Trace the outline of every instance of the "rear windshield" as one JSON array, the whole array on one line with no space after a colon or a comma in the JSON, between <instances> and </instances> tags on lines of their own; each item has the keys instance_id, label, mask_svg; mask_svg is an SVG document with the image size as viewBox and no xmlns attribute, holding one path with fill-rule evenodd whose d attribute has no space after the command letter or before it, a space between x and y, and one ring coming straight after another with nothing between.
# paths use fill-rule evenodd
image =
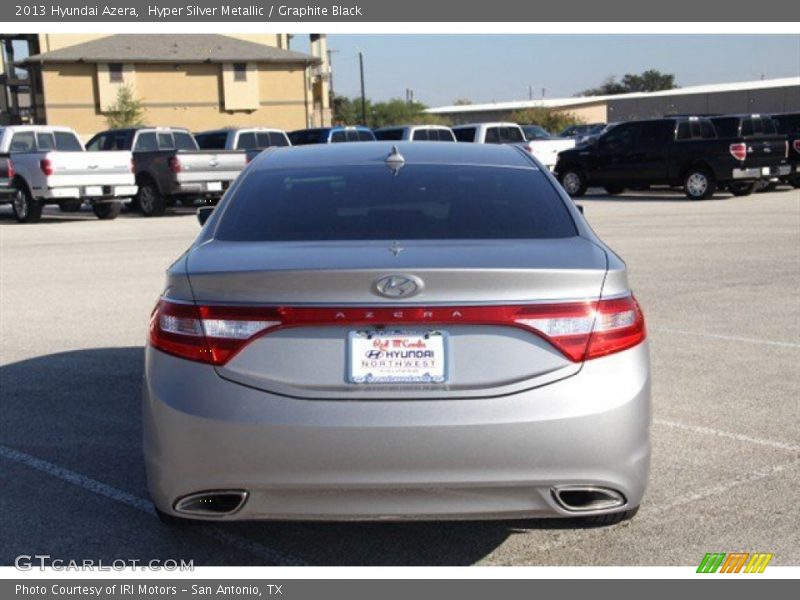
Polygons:
<instances>
[{"instance_id":1,"label":"rear windshield","mask_svg":"<svg viewBox=\"0 0 800 600\"><path fill-rule=\"evenodd\" d=\"M800 133L800 113L789 113L787 114L777 115L773 117L779 133L788 134L795 134Z\"/></svg>"},{"instance_id":2,"label":"rear windshield","mask_svg":"<svg viewBox=\"0 0 800 600\"><path fill-rule=\"evenodd\" d=\"M236 149L244 150L263 149L276 146L287 146L289 143L285 135L280 132L244 132L239 135Z\"/></svg>"},{"instance_id":3,"label":"rear windshield","mask_svg":"<svg viewBox=\"0 0 800 600\"><path fill-rule=\"evenodd\" d=\"M388 129L375 131L375 136L377 140L389 141L402 140L404 131L402 128L397 128L395 129Z\"/></svg>"},{"instance_id":4,"label":"rear windshield","mask_svg":"<svg viewBox=\"0 0 800 600\"><path fill-rule=\"evenodd\" d=\"M461 128L455 129L453 131L458 142L474 142L476 132L476 128L470 127Z\"/></svg>"},{"instance_id":5,"label":"rear windshield","mask_svg":"<svg viewBox=\"0 0 800 600\"><path fill-rule=\"evenodd\" d=\"M307 241L429 239L538 239L571 237L577 235L574 223L562 199L541 172L531 169L469 166L407 165L394 174L392 170L382 165L252 171L242 182L224 212L215 234L216 239L232 241Z\"/></svg>"}]
</instances>

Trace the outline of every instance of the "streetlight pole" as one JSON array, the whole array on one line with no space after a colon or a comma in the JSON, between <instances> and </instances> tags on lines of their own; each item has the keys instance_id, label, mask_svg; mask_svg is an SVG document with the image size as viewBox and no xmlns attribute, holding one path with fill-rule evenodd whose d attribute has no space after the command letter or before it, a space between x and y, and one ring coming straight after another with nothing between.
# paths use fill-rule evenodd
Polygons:
<instances>
[{"instance_id":1,"label":"streetlight pole","mask_svg":"<svg viewBox=\"0 0 800 600\"><path fill-rule=\"evenodd\" d=\"M361 116L362 124L366 126L367 125L366 116L366 105L365 86L364 75L363 54L360 50L359 53L360 81L361 87Z\"/></svg>"}]
</instances>

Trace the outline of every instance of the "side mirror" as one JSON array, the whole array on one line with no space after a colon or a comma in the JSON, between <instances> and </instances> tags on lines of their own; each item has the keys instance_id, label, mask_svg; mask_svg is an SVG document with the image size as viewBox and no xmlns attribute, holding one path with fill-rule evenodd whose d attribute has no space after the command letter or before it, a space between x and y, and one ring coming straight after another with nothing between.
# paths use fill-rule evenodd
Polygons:
<instances>
[{"instance_id":1,"label":"side mirror","mask_svg":"<svg viewBox=\"0 0 800 600\"><path fill-rule=\"evenodd\" d=\"M214 206L202 206L197 209L197 218L201 226L203 226L214 211Z\"/></svg>"},{"instance_id":2,"label":"side mirror","mask_svg":"<svg viewBox=\"0 0 800 600\"><path fill-rule=\"evenodd\" d=\"M584 214L584 206L579 204L576 204L575 206L582 215Z\"/></svg>"}]
</instances>

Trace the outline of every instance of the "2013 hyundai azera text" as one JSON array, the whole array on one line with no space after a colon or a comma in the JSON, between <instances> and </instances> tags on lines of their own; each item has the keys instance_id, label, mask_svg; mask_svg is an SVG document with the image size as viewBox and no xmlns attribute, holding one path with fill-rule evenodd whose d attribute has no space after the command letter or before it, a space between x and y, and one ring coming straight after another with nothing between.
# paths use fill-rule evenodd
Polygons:
<instances>
[{"instance_id":1,"label":"2013 hyundai azera text","mask_svg":"<svg viewBox=\"0 0 800 600\"><path fill-rule=\"evenodd\" d=\"M581 516L601 525L632 517L642 500L650 467L650 367L643 315L629 288L624 262L596 236L554 178L523 150L512 146L377 142L281 148L265 151L246 168L205 223L195 243L169 268L165 289L151 317L144 389L144 444L149 490L162 519L447 519Z\"/></svg>"}]
</instances>

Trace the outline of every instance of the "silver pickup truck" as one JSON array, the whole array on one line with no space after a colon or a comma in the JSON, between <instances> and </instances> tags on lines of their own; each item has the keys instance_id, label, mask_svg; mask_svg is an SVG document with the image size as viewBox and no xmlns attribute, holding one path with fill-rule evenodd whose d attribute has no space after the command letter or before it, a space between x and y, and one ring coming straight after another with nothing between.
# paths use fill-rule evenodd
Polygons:
<instances>
[{"instance_id":1,"label":"silver pickup truck","mask_svg":"<svg viewBox=\"0 0 800 600\"><path fill-rule=\"evenodd\" d=\"M133 204L146 216L160 216L177 201L188 204L200 198L216 202L247 163L244 151L215 150L211 151L200 150L195 139L188 130L180 128L150 127L107 130L97 134L86 144L89 152L100 152L106 150L127 150L132 152L138 193Z\"/></svg>"},{"instance_id":2,"label":"silver pickup truck","mask_svg":"<svg viewBox=\"0 0 800 600\"><path fill-rule=\"evenodd\" d=\"M0 128L0 156L7 161L6 170L11 172L9 193L0 193L0 203L10 203L18 221L28 223L40 221L44 204L59 204L64 211L78 211L84 201L91 205L96 216L101 219L112 219L119 215L122 198L133 197L137 191L132 168L131 152L119 151L87 153L75 132L69 128L34 125L30 126L11 126Z\"/></svg>"}]
</instances>

